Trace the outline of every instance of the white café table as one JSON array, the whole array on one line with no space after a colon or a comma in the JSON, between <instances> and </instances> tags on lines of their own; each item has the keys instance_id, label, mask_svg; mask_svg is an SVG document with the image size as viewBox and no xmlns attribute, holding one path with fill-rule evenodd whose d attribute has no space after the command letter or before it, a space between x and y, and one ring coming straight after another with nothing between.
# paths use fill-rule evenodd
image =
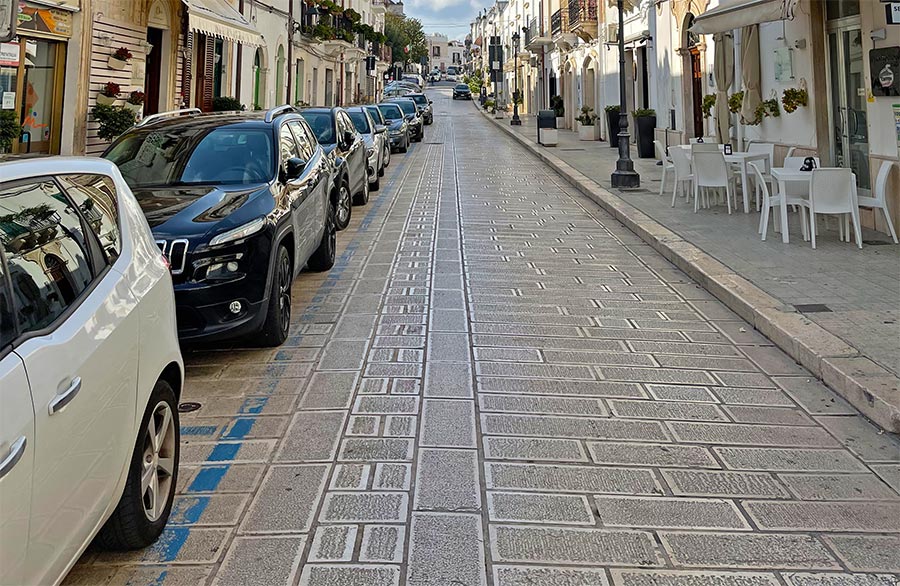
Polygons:
<instances>
[{"instance_id":1,"label":"white caf\u00e9 table","mask_svg":"<svg viewBox=\"0 0 900 586\"><path fill-rule=\"evenodd\" d=\"M771 170L771 175L778 183L778 195L780 199L779 209L780 225L783 243L789 243L789 238L788 217L787 213L788 199L785 194L787 193L786 186L789 183L796 185L805 185L808 193L809 183L810 185L811 172L792 168L773 168ZM764 213L768 213L768 210L763 210Z\"/></svg>"},{"instance_id":2,"label":"white caf\u00e9 table","mask_svg":"<svg viewBox=\"0 0 900 586\"><path fill-rule=\"evenodd\" d=\"M736 151L729 155L723 153L726 163L735 164L739 165L741 174L744 212L749 214L749 198L748 163L754 161L764 161L768 160L768 153L762 153L738 152ZM686 151L687 155L691 157L691 147L694 145L673 145L668 148L680 148ZM718 144L720 150L724 150L724 145ZM770 166L772 162L769 160Z\"/></svg>"}]
</instances>

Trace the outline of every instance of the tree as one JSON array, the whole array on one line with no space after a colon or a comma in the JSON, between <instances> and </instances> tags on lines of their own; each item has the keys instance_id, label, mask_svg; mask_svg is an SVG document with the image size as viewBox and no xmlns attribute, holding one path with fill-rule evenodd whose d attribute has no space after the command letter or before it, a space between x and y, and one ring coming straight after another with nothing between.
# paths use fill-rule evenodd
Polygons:
<instances>
[{"instance_id":1,"label":"tree","mask_svg":"<svg viewBox=\"0 0 900 586\"><path fill-rule=\"evenodd\" d=\"M384 33L387 39L385 43L391 47L395 61L419 63L423 57L427 57L427 42L420 20L388 13L386 16ZM408 46L410 51L405 51Z\"/></svg>"}]
</instances>

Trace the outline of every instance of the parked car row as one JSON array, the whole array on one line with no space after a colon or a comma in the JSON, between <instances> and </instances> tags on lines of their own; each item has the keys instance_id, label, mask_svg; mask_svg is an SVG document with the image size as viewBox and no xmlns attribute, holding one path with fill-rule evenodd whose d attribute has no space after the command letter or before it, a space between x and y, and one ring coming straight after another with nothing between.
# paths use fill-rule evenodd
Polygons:
<instances>
[{"instance_id":1,"label":"parked car row","mask_svg":"<svg viewBox=\"0 0 900 586\"><path fill-rule=\"evenodd\" d=\"M0 415L0 584L52 584L60 582L91 541L109 549L137 549L153 543L164 529L171 510L177 481L180 443L178 407L185 375L179 345L237 340L272 347L287 339L291 320L291 284L301 270L326 271L335 263L336 231L348 226L353 204L365 205L396 151L407 152L411 141L422 140L427 111L410 98L393 98L382 103L348 108L296 108L284 105L265 112L201 114L196 108L150 116L115 141L100 158L48 158L0 164L0 387L3 391Z\"/></svg>"}]
</instances>

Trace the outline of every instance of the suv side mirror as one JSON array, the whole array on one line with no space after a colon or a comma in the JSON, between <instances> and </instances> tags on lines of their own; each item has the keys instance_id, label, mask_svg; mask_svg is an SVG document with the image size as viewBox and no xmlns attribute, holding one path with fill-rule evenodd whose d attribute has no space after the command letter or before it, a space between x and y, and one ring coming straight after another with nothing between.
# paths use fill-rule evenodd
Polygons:
<instances>
[{"instance_id":1,"label":"suv side mirror","mask_svg":"<svg viewBox=\"0 0 900 586\"><path fill-rule=\"evenodd\" d=\"M284 177L285 181L289 181L294 180L300 177L305 169L307 162L297 157L293 157L287 160L284 171Z\"/></svg>"},{"instance_id":2,"label":"suv side mirror","mask_svg":"<svg viewBox=\"0 0 900 586\"><path fill-rule=\"evenodd\" d=\"M434 101L430 100L428 102L430 105L434 103L432 102Z\"/></svg>"},{"instance_id":3,"label":"suv side mirror","mask_svg":"<svg viewBox=\"0 0 900 586\"><path fill-rule=\"evenodd\" d=\"M375 127L375 133L377 134L381 134L386 132L387 130L387 126L378 124L376 124Z\"/></svg>"}]
</instances>

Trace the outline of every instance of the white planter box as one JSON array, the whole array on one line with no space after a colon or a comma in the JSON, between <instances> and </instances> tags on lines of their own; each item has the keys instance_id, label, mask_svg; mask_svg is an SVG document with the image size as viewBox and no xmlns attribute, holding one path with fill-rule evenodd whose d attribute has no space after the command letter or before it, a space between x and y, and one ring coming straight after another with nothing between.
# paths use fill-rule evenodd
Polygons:
<instances>
[{"instance_id":1,"label":"white planter box","mask_svg":"<svg viewBox=\"0 0 900 586\"><path fill-rule=\"evenodd\" d=\"M558 131L555 129L548 129L544 128L539 130L539 142L544 146L557 146L558 142Z\"/></svg>"},{"instance_id":2,"label":"white planter box","mask_svg":"<svg viewBox=\"0 0 900 586\"><path fill-rule=\"evenodd\" d=\"M557 129L562 129L566 128L566 121L565 117L557 117L556 120L556 125Z\"/></svg>"},{"instance_id":3,"label":"white planter box","mask_svg":"<svg viewBox=\"0 0 900 586\"><path fill-rule=\"evenodd\" d=\"M584 141L592 141L597 140L596 126L594 125L587 126L579 123L578 126L578 130L579 140Z\"/></svg>"},{"instance_id":4,"label":"white planter box","mask_svg":"<svg viewBox=\"0 0 900 586\"><path fill-rule=\"evenodd\" d=\"M97 104L106 105L113 105L117 101L117 97L110 97L99 93L96 99Z\"/></svg>"},{"instance_id":5,"label":"white planter box","mask_svg":"<svg viewBox=\"0 0 900 586\"><path fill-rule=\"evenodd\" d=\"M125 107L135 113L136 117L140 117L143 108L143 104L133 104L126 102Z\"/></svg>"},{"instance_id":6,"label":"white planter box","mask_svg":"<svg viewBox=\"0 0 900 586\"><path fill-rule=\"evenodd\" d=\"M108 65L111 69L118 70L124 70L127 64L127 61L119 59L111 55L108 60Z\"/></svg>"}]
</instances>

